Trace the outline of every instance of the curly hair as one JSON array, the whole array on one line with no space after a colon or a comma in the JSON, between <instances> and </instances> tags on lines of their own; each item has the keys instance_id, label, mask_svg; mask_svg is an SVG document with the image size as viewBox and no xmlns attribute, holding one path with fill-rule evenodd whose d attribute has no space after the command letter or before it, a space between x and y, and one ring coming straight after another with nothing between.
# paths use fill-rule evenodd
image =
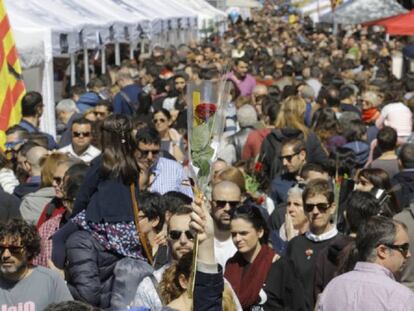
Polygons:
<instances>
[{"instance_id":1,"label":"curly hair","mask_svg":"<svg viewBox=\"0 0 414 311\"><path fill-rule=\"evenodd\" d=\"M192 251L182 256L182 258L178 262L173 264L168 268L164 272L163 276L158 288L160 295L160 297L164 305L167 305L184 293L186 290L181 287L179 280L180 275L184 275L185 279L189 281L192 261ZM224 311L237 311L236 304L233 298L233 294L228 284L225 283L224 287L223 294L222 306Z\"/></svg>"},{"instance_id":2,"label":"curly hair","mask_svg":"<svg viewBox=\"0 0 414 311\"><path fill-rule=\"evenodd\" d=\"M189 252L181 257L179 261L171 265L164 273L161 281L159 285L160 299L161 297L162 302L166 305L180 296L180 295L186 291L180 286L179 279L180 275L184 275L185 279L189 279L190 275L191 266L192 260L192 252Z\"/></svg>"},{"instance_id":3,"label":"curly hair","mask_svg":"<svg viewBox=\"0 0 414 311\"><path fill-rule=\"evenodd\" d=\"M4 241L5 239L10 238L15 241L20 239L21 243L25 250L27 255L27 259L30 261L40 253L40 247L41 249L40 241L40 237L35 226L27 223L23 220L19 219L13 219L4 224L2 222L0 225L0 241Z\"/></svg>"}]
</instances>

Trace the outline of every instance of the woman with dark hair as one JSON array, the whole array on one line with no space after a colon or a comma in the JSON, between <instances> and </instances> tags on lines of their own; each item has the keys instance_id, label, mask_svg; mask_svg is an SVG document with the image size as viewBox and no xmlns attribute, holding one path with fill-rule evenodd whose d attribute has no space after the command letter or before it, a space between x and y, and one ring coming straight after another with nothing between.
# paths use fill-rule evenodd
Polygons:
<instances>
[{"instance_id":1,"label":"woman with dark hair","mask_svg":"<svg viewBox=\"0 0 414 311\"><path fill-rule=\"evenodd\" d=\"M140 223L133 210L133 205L138 193L139 168L134 156L136 148L136 144L132 137L132 127L130 119L125 115L113 114L103 121L101 134L102 154L93 161L74 203L72 223L80 229L71 234L65 244L65 251L67 258L68 285L74 297L102 308L108 308L110 304L112 283L114 278L113 269L119 260L126 257L138 259L143 259L145 254L151 263L152 257L145 236L139 230Z\"/></svg>"},{"instance_id":2,"label":"woman with dark hair","mask_svg":"<svg viewBox=\"0 0 414 311\"><path fill-rule=\"evenodd\" d=\"M168 152L178 161L184 161L184 156L183 149L184 149L182 136L172 127L173 120L171 115L169 111L163 108L154 112L153 117L153 122L157 131L161 137L161 150Z\"/></svg>"},{"instance_id":3,"label":"woman with dark hair","mask_svg":"<svg viewBox=\"0 0 414 311\"><path fill-rule=\"evenodd\" d=\"M152 116L153 104L151 94L144 92L140 92L138 96L138 98L139 106L133 119L134 119L135 124L138 120L139 121L143 122L148 125L151 125L152 121Z\"/></svg>"},{"instance_id":4,"label":"woman with dark hair","mask_svg":"<svg viewBox=\"0 0 414 311\"><path fill-rule=\"evenodd\" d=\"M355 184L355 190L374 193L372 194L376 195L378 190L384 190L386 194L389 198L386 202L389 206L390 210L395 214L399 213L402 209L399 205L394 192L392 190L391 182L388 174L385 170L378 168L367 168L362 170L357 174Z\"/></svg>"},{"instance_id":5,"label":"woman with dark hair","mask_svg":"<svg viewBox=\"0 0 414 311\"><path fill-rule=\"evenodd\" d=\"M338 146L342 146L346 143L346 139L340 135L339 124L336 115L335 111L331 108L322 108L314 113L312 124L312 128L315 133L319 138L321 142L322 146L329 153L334 152Z\"/></svg>"},{"instance_id":6,"label":"woman with dark hair","mask_svg":"<svg viewBox=\"0 0 414 311\"><path fill-rule=\"evenodd\" d=\"M257 206L249 204L244 204L237 209L232 216L230 225L233 242L237 249L236 254L227 261L226 268L224 276L232 286L244 310L254 310L259 307L269 310L284 309L303 310L304 304L303 295L299 281L290 263L285 259L281 258L267 245L269 236L269 230L260 210Z\"/></svg>"},{"instance_id":7,"label":"woman with dark hair","mask_svg":"<svg viewBox=\"0 0 414 311\"><path fill-rule=\"evenodd\" d=\"M186 73L182 72L175 75L171 80L171 89L168 93L168 97L163 100L162 108L168 110L171 114L175 129L181 132L187 129L187 108L186 99L187 85L188 77Z\"/></svg>"}]
</instances>

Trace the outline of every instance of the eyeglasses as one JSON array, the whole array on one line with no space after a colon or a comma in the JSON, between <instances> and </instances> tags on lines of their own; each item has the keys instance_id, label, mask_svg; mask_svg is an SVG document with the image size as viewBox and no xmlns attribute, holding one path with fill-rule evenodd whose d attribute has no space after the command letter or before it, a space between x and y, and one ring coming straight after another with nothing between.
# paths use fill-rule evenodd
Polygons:
<instances>
[{"instance_id":1,"label":"eyeglasses","mask_svg":"<svg viewBox=\"0 0 414 311\"><path fill-rule=\"evenodd\" d=\"M218 208L225 208L227 204L233 209L237 208L240 203L239 201L235 201L217 200L213 200L213 201Z\"/></svg>"},{"instance_id":2,"label":"eyeglasses","mask_svg":"<svg viewBox=\"0 0 414 311\"><path fill-rule=\"evenodd\" d=\"M390 244L382 244L389 248L395 250L399 251L404 257L407 257L410 245L408 244L410 243L405 243L400 245Z\"/></svg>"},{"instance_id":3,"label":"eyeglasses","mask_svg":"<svg viewBox=\"0 0 414 311\"><path fill-rule=\"evenodd\" d=\"M153 119L153 123L155 124L159 122L160 123L164 123L168 120L164 119L160 118L161 119Z\"/></svg>"},{"instance_id":4,"label":"eyeglasses","mask_svg":"<svg viewBox=\"0 0 414 311\"><path fill-rule=\"evenodd\" d=\"M279 156L279 158L282 162L285 158L288 162L292 162L290 161L292 160L294 156L298 155L300 152L301 151L294 153L294 154L282 156Z\"/></svg>"},{"instance_id":5,"label":"eyeglasses","mask_svg":"<svg viewBox=\"0 0 414 311\"><path fill-rule=\"evenodd\" d=\"M0 245L0 255L3 255L4 252L7 248L12 255L17 255L21 254L24 247L24 246L5 245L4 245Z\"/></svg>"},{"instance_id":6,"label":"eyeglasses","mask_svg":"<svg viewBox=\"0 0 414 311\"><path fill-rule=\"evenodd\" d=\"M147 158L149 154L150 153L151 153L153 157L157 156L160 152L159 148L158 150L142 150L138 148L138 150L140 153L140 158Z\"/></svg>"},{"instance_id":7,"label":"eyeglasses","mask_svg":"<svg viewBox=\"0 0 414 311\"><path fill-rule=\"evenodd\" d=\"M188 230L184 231L175 230L171 230L169 233L170 238L175 241L180 239L184 232L188 240L193 240L194 238L194 236L192 232Z\"/></svg>"},{"instance_id":8,"label":"eyeglasses","mask_svg":"<svg viewBox=\"0 0 414 311\"><path fill-rule=\"evenodd\" d=\"M92 134L89 132L76 132L76 131L72 133L73 137L88 137Z\"/></svg>"},{"instance_id":9,"label":"eyeglasses","mask_svg":"<svg viewBox=\"0 0 414 311\"><path fill-rule=\"evenodd\" d=\"M331 205L330 203L325 203L307 204L308 203L304 204L304 208L305 212L309 213L313 211L315 207L321 212L325 212Z\"/></svg>"},{"instance_id":10,"label":"eyeglasses","mask_svg":"<svg viewBox=\"0 0 414 311\"><path fill-rule=\"evenodd\" d=\"M54 182L55 180L56 185L59 186L62 184L63 178L58 176L54 176L53 179Z\"/></svg>"}]
</instances>

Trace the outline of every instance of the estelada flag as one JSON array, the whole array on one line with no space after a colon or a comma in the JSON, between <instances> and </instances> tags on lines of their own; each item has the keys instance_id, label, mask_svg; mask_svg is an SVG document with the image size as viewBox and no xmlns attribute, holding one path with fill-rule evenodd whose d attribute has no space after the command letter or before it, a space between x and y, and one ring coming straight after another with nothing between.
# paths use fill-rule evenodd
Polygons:
<instances>
[{"instance_id":1,"label":"estelada flag","mask_svg":"<svg viewBox=\"0 0 414 311\"><path fill-rule=\"evenodd\" d=\"M18 123L21 118L21 101L25 91L23 80L21 76L22 72L12 32L6 10L5 5L3 0L0 0L0 147L4 149L5 137L6 139L5 132L9 127Z\"/></svg>"}]
</instances>

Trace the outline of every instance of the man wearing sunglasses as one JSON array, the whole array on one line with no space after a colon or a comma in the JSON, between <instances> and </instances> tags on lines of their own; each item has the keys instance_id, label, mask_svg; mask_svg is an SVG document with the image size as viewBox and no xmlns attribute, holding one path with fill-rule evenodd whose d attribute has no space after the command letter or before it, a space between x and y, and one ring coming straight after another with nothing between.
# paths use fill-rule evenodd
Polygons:
<instances>
[{"instance_id":1,"label":"man wearing sunglasses","mask_svg":"<svg viewBox=\"0 0 414 311\"><path fill-rule=\"evenodd\" d=\"M394 219L401 222L405 224L407 228L410 241L410 253L413 254L414 252L414 205L412 202L409 207L410 208L406 208L401 212L393 217ZM414 291L414 257L410 257L405 264L401 272L401 277L400 279L401 283L405 285L413 291Z\"/></svg>"},{"instance_id":2,"label":"man wearing sunglasses","mask_svg":"<svg viewBox=\"0 0 414 311\"><path fill-rule=\"evenodd\" d=\"M73 157L81 160L87 163L91 162L92 160L100 154L100 150L92 145L92 122L84 118L73 121L71 129L72 133L72 137L71 142L68 146L59 149L59 152L66 153Z\"/></svg>"},{"instance_id":3,"label":"man wearing sunglasses","mask_svg":"<svg viewBox=\"0 0 414 311\"><path fill-rule=\"evenodd\" d=\"M176 262L184 255L193 250L194 242L194 236L192 231L190 231L190 223L192 210L191 206L181 205L172 212L170 218L167 223L167 238L170 261L165 265L159 269L155 271L154 275L158 281L160 281L165 270L170 266L172 262Z\"/></svg>"},{"instance_id":4,"label":"man wearing sunglasses","mask_svg":"<svg viewBox=\"0 0 414 311\"><path fill-rule=\"evenodd\" d=\"M45 268L31 265L31 260L40 252L40 240L36 228L27 224L22 220L13 220L5 224L0 225L0 310L44 310L49 304L72 300L72 297L64 281L57 273Z\"/></svg>"},{"instance_id":5,"label":"man wearing sunglasses","mask_svg":"<svg viewBox=\"0 0 414 311\"><path fill-rule=\"evenodd\" d=\"M356 264L354 269L333 279L324 290L320 297L317 310L327 310L331 311L342 310L391 310L395 311L402 310L412 310L414 305L414 293L408 288L396 282L396 277L407 260L411 255L407 229L403 223L381 216L374 216L359 229L355 243L359 261Z\"/></svg>"},{"instance_id":6,"label":"man wearing sunglasses","mask_svg":"<svg viewBox=\"0 0 414 311\"><path fill-rule=\"evenodd\" d=\"M160 153L161 139L158 133L154 128L145 127L138 130L136 135L137 149L135 155L140 171L139 182L140 189L163 194L170 191L178 191L192 198L193 198L193 192L187 176L181 164L176 161L162 157Z\"/></svg>"},{"instance_id":7,"label":"man wearing sunglasses","mask_svg":"<svg viewBox=\"0 0 414 311\"><path fill-rule=\"evenodd\" d=\"M314 285L316 265L319 254L326 248L337 242L338 239L342 239L342 235L338 234L336 227L330 222L336 210L334 199L334 194L331 183L324 179L315 179L308 182L305 187L303 194L304 212L309 221L309 229L305 234L297 236L289 241L287 248L287 255L293 262L295 269L300 277L304 289L306 302L309 309L313 309L315 303L314 298Z\"/></svg>"},{"instance_id":8,"label":"man wearing sunglasses","mask_svg":"<svg viewBox=\"0 0 414 311\"><path fill-rule=\"evenodd\" d=\"M287 203L287 192L292 186L298 182L300 172L302 168L306 163L306 156L307 156L305 143L302 139L298 138L291 138L283 141L279 158L284 170L282 174L273 179L271 186L271 197L277 205L283 203Z\"/></svg>"},{"instance_id":9,"label":"man wearing sunglasses","mask_svg":"<svg viewBox=\"0 0 414 311\"><path fill-rule=\"evenodd\" d=\"M230 223L231 217L234 211L241 202L241 190L236 184L229 181L223 181L214 185L212 190L211 211L211 215L213 219L215 228L214 233L215 236L214 241L215 256L218 263L224 268L227 260L235 254L237 250L232 240L230 229Z\"/></svg>"}]
</instances>

